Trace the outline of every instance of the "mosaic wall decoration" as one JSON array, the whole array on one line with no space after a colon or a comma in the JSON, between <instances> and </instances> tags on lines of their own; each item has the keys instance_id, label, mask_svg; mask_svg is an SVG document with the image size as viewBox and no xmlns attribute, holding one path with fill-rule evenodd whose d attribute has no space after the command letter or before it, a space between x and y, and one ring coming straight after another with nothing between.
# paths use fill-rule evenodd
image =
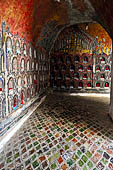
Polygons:
<instances>
[{"instance_id":1,"label":"mosaic wall decoration","mask_svg":"<svg viewBox=\"0 0 113 170\"><path fill-rule=\"evenodd\" d=\"M73 26L68 28L67 28L61 33L56 41L51 54L51 86L56 88L63 89L90 89L94 88L99 89L110 89L111 83L111 65L112 61L111 54L111 46L112 42L110 38L107 34L103 28L103 32L99 30L95 32L97 33L98 37L92 37L92 33L91 31L91 35L86 31L83 28L83 26L79 27L77 26ZM110 39L106 41L104 37L102 41L100 41L100 36L102 39L102 34L103 36ZM99 25L97 28L102 26Z\"/></svg>"},{"instance_id":2,"label":"mosaic wall decoration","mask_svg":"<svg viewBox=\"0 0 113 170\"><path fill-rule=\"evenodd\" d=\"M18 34L14 35L10 33L9 28L7 31L6 29L5 22L2 23L2 28L0 32L0 58L1 62L0 69L0 118L4 118L8 116L14 112L19 108L23 106L32 99L38 94L39 94L48 86L49 74L49 65L48 54L41 48L34 48L31 43L27 43L25 39L21 38Z\"/></svg>"}]
</instances>

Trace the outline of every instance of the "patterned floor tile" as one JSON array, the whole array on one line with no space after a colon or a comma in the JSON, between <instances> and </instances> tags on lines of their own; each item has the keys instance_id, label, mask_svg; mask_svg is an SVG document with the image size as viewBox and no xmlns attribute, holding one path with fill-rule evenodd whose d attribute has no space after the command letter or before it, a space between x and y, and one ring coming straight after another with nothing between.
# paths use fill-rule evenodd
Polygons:
<instances>
[{"instance_id":1,"label":"patterned floor tile","mask_svg":"<svg viewBox=\"0 0 113 170\"><path fill-rule=\"evenodd\" d=\"M40 170L113 170L113 124L110 120L107 114L109 109L109 101L105 98L99 99L101 98L87 97L75 97L57 93L49 95L45 101L39 107L29 118L24 124L21 128L11 139L4 147L0 155L0 169L11 170L33 170L31 169Z\"/></svg>"}]
</instances>

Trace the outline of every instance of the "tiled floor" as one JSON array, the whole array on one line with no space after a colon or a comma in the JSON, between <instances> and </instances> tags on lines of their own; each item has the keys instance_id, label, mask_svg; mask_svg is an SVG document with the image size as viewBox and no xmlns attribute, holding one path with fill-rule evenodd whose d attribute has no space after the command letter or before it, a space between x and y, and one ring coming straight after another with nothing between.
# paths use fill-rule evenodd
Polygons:
<instances>
[{"instance_id":1,"label":"tiled floor","mask_svg":"<svg viewBox=\"0 0 113 170\"><path fill-rule=\"evenodd\" d=\"M39 107L30 117L27 121L15 135L6 145L3 150L0 154L0 170L11 170L29 170L33 169L40 170L104 170L113 170L113 124L110 120L108 116L109 107L109 99L104 98L84 97L71 96L55 94L51 94L53 95L48 96L45 102L39 106Z\"/></svg>"}]
</instances>

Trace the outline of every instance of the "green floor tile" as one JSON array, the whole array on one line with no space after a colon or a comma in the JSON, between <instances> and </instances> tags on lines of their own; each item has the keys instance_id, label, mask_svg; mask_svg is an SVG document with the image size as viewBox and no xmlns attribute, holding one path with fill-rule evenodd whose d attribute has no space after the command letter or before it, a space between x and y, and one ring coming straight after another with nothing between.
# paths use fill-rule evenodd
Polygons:
<instances>
[{"instance_id":1,"label":"green floor tile","mask_svg":"<svg viewBox=\"0 0 113 170\"><path fill-rule=\"evenodd\" d=\"M89 159L92 155L88 150L86 154Z\"/></svg>"},{"instance_id":2,"label":"green floor tile","mask_svg":"<svg viewBox=\"0 0 113 170\"><path fill-rule=\"evenodd\" d=\"M53 136L50 132L48 136L50 137Z\"/></svg>"},{"instance_id":3,"label":"green floor tile","mask_svg":"<svg viewBox=\"0 0 113 170\"><path fill-rule=\"evenodd\" d=\"M73 136L71 135L67 138L69 138L69 140L73 139Z\"/></svg>"},{"instance_id":4,"label":"green floor tile","mask_svg":"<svg viewBox=\"0 0 113 170\"><path fill-rule=\"evenodd\" d=\"M35 134L32 134L31 136L32 138L35 137Z\"/></svg>"},{"instance_id":5,"label":"green floor tile","mask_svg":"<svg viewBox=\"0 0 113 170\"><path fill-rule=\"evenodd\" d=\"M39 143L37 141L33 143L34 145L35 146Z\"/></svg>"},{"instance_id":6,"label":"green floor tile","mask_svg":"<svg viewBox=\"0 0 113 170\"><path fill-rule=\"evenodd\" d=\"M34 161L36 157L35 153L32 157L33 162Z\"/></svg>"},{"instance_id":7,"label":"green floor tile","mask_svg":"<svg viewBox=\"0 0 113 170\"><path fill-rule=\"evenodd\" d=\"M66 144L64 148L66 149L64 150L66 150L70 149L69 148L68 144L67 146Z\"/></svg>"},{"instance_id":8,"label":"green floor tile","mask_svg":"<svg viewBox=\"0 0 113 170\"><path fill-rule=\"evenodd\" d=\"M7 159L7 163L9 163L13 160L10 158L9 158Z\"/></svg>"},{"instance_id":9,"label":"green floor tile","mask_svg":"<svg viewBox=\"0 0 113 170\"><path fill-rule=\"evenodd\" d=\"M86 166L82 169L84 170L88 170Z\"/></svg>"},{"instance_id":10,"label":"green floor tile","mask_svg":"<svg viewBox=\"0 0 113 170\"><path fill-rule=\"evenodd\" d=\"M90 160L87 165L88 165L89 168L92 168L93 166L93 164Z\"/></svg>"},{"instance_id":11,"label":"green floor tile","mask_svg":"<svg viewBox=\"0 0 113 170\"><path fill-rule=\"evenodd\" d=\"M78 157L79 156L83 155L82 154L82 153L79 149L77 152Z\"/></svg>"},{"instance_id":12,"label":"green floor tile","mask_svg":"<svg viewBox=\"0 0 113 170\"><path fill-rule=\"evenodd\" d=\"M56 163L55 163L51 165L51 168L54 169L57 167Z\"/></svg>"},{"instance_id":13,"label":"green floor tile","mask_svg":"<svg viewBox=\"0 0 113 170\"><path fill-rule=\"evenodd\" d=\"M39 166L39 163L36 161L35 160L32 164L35 169L37 166Z\"/></svg>"},{"instance_id":14,"label":"green floor tile","mask_svg":"<svg viewBox=\"0 0 113 170\"><path fill-rule=\"evenodd\" d=\"M15 154L14 157L15 159L19 157L19 152Z\"/></svg>"},{"instance_id":15,"label":"green floor tile","mask_svg":"<svg viewBox=\"0 0 113 170\"><path fill-rule=\"evenodd\" d=\"M79 160L78 163L80 167L83 166L84 162L83 164L83 161Z\"/></svg>"},{"instance_id":16,"label":"green floor tile","mask_svg":"<svg viewBox=\"0 0 113 170\"><path fill-rule=\"evenodd\" d=\"M74 163L72 162L74 161L70 160L66 162L68 163L67 164L70 166Z\"/></svg>"},{"instance_id":17,"label":"green floor tile","mask_svg":"<svg viewBox=\"0 0 113 170\"><path fill-rule=\"evenodd\" d=\"M28 160L25 162L25 166L28 166L26 165L30 164L30 160Z\"/></svg>"},{"instance_id":18,"label":"green floor tile","mask_svg":"<svg viewBox=\"0 0 113 170\"><path fill-rule=\"evenodd\" d=\"M82 160L86 163L88 159L84 154L82 157Z\"/></svg>"}]
</instances>

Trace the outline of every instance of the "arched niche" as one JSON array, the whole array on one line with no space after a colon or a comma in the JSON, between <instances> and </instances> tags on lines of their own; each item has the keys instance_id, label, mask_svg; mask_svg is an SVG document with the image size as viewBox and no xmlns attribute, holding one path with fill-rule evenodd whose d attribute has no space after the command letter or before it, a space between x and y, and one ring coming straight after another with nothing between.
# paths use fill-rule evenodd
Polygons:
<instances>
[{"instance_id":1,"label":"arched niche","mask_svg":"<svg viewBox=\"0 0 113 170\"><path fill-rule=\"evenodd\" d=\"M76 66L72 65L70 67L70 72L74 72L75 71L75 67Z\"/></svg>"},{"instance_id":2,"label":"arched niche","mask_svg":"<svg viewBox=\"0 0 113 170\"><path fill-rule=\"evenodd\" d=\"M18 86L21 87L21 77L19 75L18 80Z\"/></svg>"},{"instance_id":3,"label":"arched niche","mask_svg":"<svg viewBox=\"0 0 113 170\"><path fill-rule=\"evenodd\" d=\"M83 76L83 80L86 80L88 78L87 73L84 73Z\"/></svg>"},{"instance_id":4,"label":"arched niche","mask_svg":"<svg viewBox=\"0 0 113 170\"><path fill-rule=\"evenodd\" d=\"M16 94L13 99L13 110L16 110L18 106L18 96Z\"/></svg>"},{"instance_id":5,"label":"arched niche","mask_svg":"<svg viewBox=\"0 0 113 170\"><path fill-rule=\"evenodd\" d=\"M83 65L80 65L78 69L81 73L84 69Z\"/></svg>"},{"instance_id":6,"label":"arched niche","mask_svg":"<svg viewBox=\"0 0 113 170\"><path fill-rule=\"evenodd\" d=\"M12 101L9 97L8 102L8 108L10 114L12 111Z\"/></svg>"},{"instance_id":7,"label":"arched niche","mask_svg":"<svg viewBox=\"0 0 113 170\"><path fill-rule=\"evenodd\" d=\"M54 71L57 72L59 69L58 65L55 65L54 67Z\"/></svg>"},{"instance_id":8,"label":"arched niche","mask_svg":"<svg viewBox=\"0 0 113 170\"><path fill-rule=\"evenodd\" d=\"M101 58L101 64L105 64L106 60L104 56L102 57Z\"/></svg>"},{"instance_id":9,"label":"arched niche","mask_svg":"<svg viewBox=\"0 0 113 170\"><path fill-rule=\"evenodd\" d=\"M3 90L3 81L1 77L0 79L0 92L4 91Z\"/></svg>"},{"instance_id":10,"label":"arched niche","mask_svg":"<svg viewBox=\"0 0 113 170\"><path fill-rule=\"evenodd\" d=\"M91 82L88 82L87 84L87 88L91 88L92 86Z\"/></svg>"},{"instance_id":11,"label":"arched niche","mask_svg":"<svg viewBox=\"0 0 113 170\"><path fill-rule=\"evenodd\" d=\"M75 73L74 74L74 78L75 80L79 80L79 73L77 72Z\"/></svg>"},{"instance_id":12,"label":"arched niche","mask_svg":"<svg viewBox=\"0 0 113 170\"><path fill-rule=\"evenodd\" d=\"M34 70L34 60L32 63L32 70Z\"/></svg>"},{"instance_id":13,"label":"arched niche","mask_svg":"<svg viewBox=\"0 0 113 170\"><path fill-rule=\"evenodd\" d=\"M78 84L78 88L83 88L84 85L82 81L81 80Z\"/></svg>"},{"instance_id":14,"label":"arched niche","mask_svg":"<svg viewBox=\"0 0 113 170\"><path fill-rule=\"evenodd\" d=\"M28 83L29 85L29 79L27 79L27 75L26 74L24 80L24 84L26 87Z\"/></svg>"},{"instance_id":15,"label":"arched niche","mask_svg":"<svg viewBox=\"0 0 113 170\"><path fill-rule=\"evenodd\" d=\"M10 37L7 37L6 42L7 52L8 54L12 54L12 41Z\"/></svg>"},{"instance_id":16,"label":"arched niche","mask_svg":"<svg viewBox=\"0 0 113 170\"><path fill-rule=\"evenodd\" d=\"M15 72L17 72L17 58L15 56L12 61L12 70Z\"/></svg>"},{"instance_id":17,"label":"arched niche","mask_svg":"<svg viewBox=\"0 0 113 170\"><path fill-rule=\"evenodd\" d=\"M32 57L32 47L30 46L29 51L29 55L31 59Z\"/></svg>"},{"instance_id":18,"label":"arched niche","mask_svg":"<svg viewBox=\"0 0 113 170\"><path fill-rule=\"evenodd\" d=\"M36 63L36 71L38 71L38 63Z\"/></svg>"},{"instance_id":19,"label":"arched niche","mask_svg":"<svg viewBox=\"0 0 113 170\"><path fill-rule=\"evenodd\" d=\"M92 71L92 66L89 65L87 68L87 71Z\"/></svg>"},{"instance_id":20,"label":"arched niche","mask_svg":"<svg viewBox=\"0 0 113 170\"><path fill-rule=\"evenodd\" d=\"M83 61L83 63L86 63L84 64L88 63L88 57L86 56L84 56Z\"/></svg>"},{"instance_id":21,"label":"arched niche","mask_svg":"<svg viewBox=\"0 0 113 170\"><path fill-rule=\"evenodd\" d=\"M56 88L58 87L58 84L56 80L53 82L53 87Z\"/></svg>"},{"instance_id":22,"label":"arched niche","mask_svg":"<svg viewBox=\"0 0 113 170\"><path fill-rule=\"evenodd\" d=\"M103 72L100 77L102 81L103 80L105 79L105 74Z\"/></svg>"},{"instance_id":23,"label":"arched niche","mask_svg":"<svg viewBox=\"0 0 113 170\"><path fill-rule=\"evenodd\" d=\"M58 64L60 64L64 63L63 58L64 57L60 56L58 58Z\"/></svg>"},{"instance_id":24,"label":"arched niche","mask_svg":"<svg viewBox=\"0 0 113 170\"><path fill-rule=\"evenodd\" d=\"M23 45L23 51L25 57L27 54L27 50L25 42Z\"/></svg>"},{"instance_id":25,"label":"arched niche","mask_svg":"<svg viewBox=\"0 0 113 170\"><path fill-rule=\"evenodd\" d=\"M2 72L6 71L5 70L5 60L4 55L1 55L2 65Z\"/></svg>"},{"instance_id":26,"label":"arched niche","mask_svg":"<svg viewBox=\"0 0 113 170\"><path fill-rule=\"evenodd\" d=\"M62 80L62 76L63 77L61 73L59 73L57 77L58 80Z\"/></svg>"},{"instance_id":27,"label":"arched niche","mask_svg":"<svg viewBox=\"0 0 113 170\"><path fill-rule=\"evenodd\" d=\"M34 75L34 84L37 85L37 78L35 74Z\"/></svg>"},{"instance_id":28,"label":"arched niche","mask_svg":"<svg viewBox=\"0 0 113 170\"><path fill-rule=\"evenodd\" d=\"M21 61L21 71L24 72L25 68L25 60L23 58Z\"/></svg>"},{"instance_id":29,"label":"arched niche","mask_svg":"<svg viewBox=\"0 0 113 170\"><path fill-rule=\"evenodd\" d=\"M27 92L27 99L29 100L31 95L31 91L28 87Z\"/></svg>"},{"instance_id":30,"label":"arched niche","mask_svg":"<svg viewBox=\"0 0 113 170\"><path fill-rule=\"evenodd\" d=\"M71 58L72 57L68 56L66 58L66 63L69 64L72 62Z\"/></svg>"},{"instance_id":31,"label":"arched niche","mask_svg":"<svg viewBox=\"0 0 113 170\"><path fill-rule=\"evenodd\" d=\"M2 99L0 97L0 118L2 118L3 117L2 112Z\"/></svg>"},{"instance_id":32,"label":"arched niche","mask_svg":"<svg viewBox=\"0 0 113 170\"><path fill-rule=\"evenodd\" d=\"M6 101L7 100L3 99L2 104L2 116L3 118L6 114Z\"/></svg>"},{"instance_id":33,"label":"arched niche","mask_svg":"<svg viewBox=\"0 0 113 170\"><path fill-rule=\"evenodd\" d=\"M75 87L75 83L76 82L72 81L70 83L70 89L73 89Z\"/></svg>"},{"instance_id":34,"label":"arched niche","mask_svg":"<svg viewBox=\"0 0 113 170\"><path fill-rule=\"evenodd\" d=\"M66 80L70 80L71 78L70 74L66 74L65 77Z\"/></svg>"},{"instance_id":35,"label":"arched niche","mask_svg":"<svg viewBox=\"0 0 113 170\"><path fill-rule=\"evenodd\" d=\"M96 66L96 72L100 72L101 71L101 67L100 66Z\"/></svg>"},{"instance_id":36,"label":"arched niche","mask_svg":"<svg viewBox=\"0 0 113 170\"><path fill-rule=\"evenodd\" d=\"M37 58L36 48L35 50L34 48L34 58Z\"/></svg>"},{"instance_id":37,"label":"arched niche","mask_svg":"<svg viewBox=\"0 0 113 170\"><path fill-rule=\"evenodd\" d=\"M76 63L80 62L80 56L78 55L76 55L74 59L75 64Z\"/></svg>"},{"instance_id":38,"label":"arched niche","mask_svg":"<svg viewBox=\"0 0 113 170\"><path fill-rule=\"evenodd\" d=\"M9 91L13 90L14 86L14 81L12 77L11 77L8 82L8 89Z\"/></svg>"},{"instance_id":39,"label":"arched niche","mask_svg":"<svg viewBox=\"0 0 113 170\"><path fill-rule=\"evenodd\" d=\"M24 102L24 91L22 89L21 94L21 103L23 106Z\"/></svg>"},{"instance_id":40,"label":"arched niche","mask_svg":"<svg viewBox=\"0 0 113 170\"><path fill-rule=\"evenodd\" d=\"M96 87L99 88L100 88L100 84L101 86L100 82L96 82Z\"/></svg>"},{"instance_id":41,"label":"arched niche","mask_svg":"<svg viewBox=\"0 0 113 170\"><path fill-rule=\"evenodd\" d=\"M30 71L30 61L28 59L27 64L27 71Z\"/></svg>"},{"instance_id":42,"label":"arched niche","mask_svg":"<svg viewBox=\"0 0 113 170\"><path fill-rule=\"evenodd\" d=\"M32 75L30 75L30 83L32 86Z\"/></svg>"},{"instance_id":43,"label":"arched niche","mask_svg":"<svg viewBox=\"0 0 113 170\"><path fill-rule=\"evenodd\" d=\"M110 66L108 65L106 65L104 70L106 71L110 71Z\"/></svg>"},{"instance_id":44,"label":"arched niche","mask_svg":"<svg viewBox=\"0 0 113 170\"><path fill-rule=\"evenodd\" d=\"M56 58L55 57L51 57L50 61L52 64L56 63Z\"/></svg>"},{"instance_id":45,"label":"arched niche","mask_svg":"<svg viewBox=\"0 0 113 170\"><path fill-rule=\"evenodd\" d=\"M110 83L109 82L105 82L104 87L106 88L110 88Z\"/></svg>"},{"instance_id":46,"label":"arched niche","mask_svg":"<svg viewBox=\"0 0 113 170\"><path fill-rule=\"evenodd\" d=\"M17 55L20 54L20 44L19 40L16 40L16 46L15 44L16 48L16 53Z\"/></svg>"},{"instance_id":47,"label":"arched niche","mask_svg":"<svg viewBox=\"0 0 113 170\"><path fill-rule=\"evenodd\" d=\"M61 88L64 89L66 89L66 82L64 80L61 84Z\"/></svg>"}]
</instances>

